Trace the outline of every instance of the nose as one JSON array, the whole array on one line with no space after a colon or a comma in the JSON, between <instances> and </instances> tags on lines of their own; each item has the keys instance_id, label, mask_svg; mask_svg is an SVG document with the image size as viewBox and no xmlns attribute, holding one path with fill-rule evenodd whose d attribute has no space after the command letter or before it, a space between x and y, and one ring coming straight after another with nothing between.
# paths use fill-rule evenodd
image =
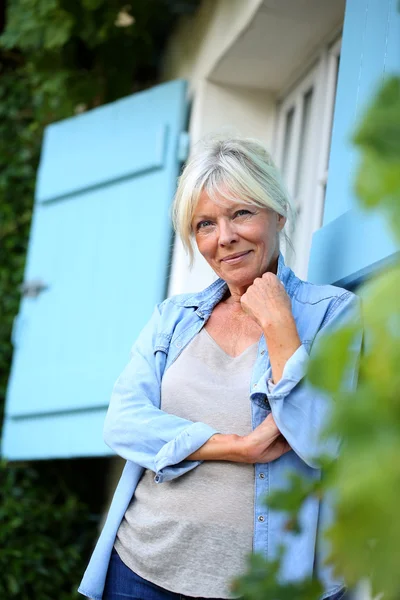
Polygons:
<instances>
[{"instance_id":1,"label":"nose","mask_svg":"<svg viewBox=\"0 0 400 600\"><path fill-rule=\"evenodd\" d=\"M237 232L234 226L231 221L232 220L226 219L222 219L219 224L219 237L218 241L219 245L224 246L228 246L235 243L240 240Z\"/></svg>"}]
</instances>

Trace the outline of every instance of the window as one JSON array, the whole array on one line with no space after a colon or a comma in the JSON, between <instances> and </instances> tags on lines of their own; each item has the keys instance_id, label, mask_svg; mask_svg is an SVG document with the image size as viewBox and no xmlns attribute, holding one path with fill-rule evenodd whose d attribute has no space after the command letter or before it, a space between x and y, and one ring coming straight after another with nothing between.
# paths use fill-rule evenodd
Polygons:
<instances>
[{"instance_id":1,"label":"window","mask_svg":"<svg viewBox=\"0 0 400 600\"><path fill-rule=\"evenodd\" d=\"M306 278L313 231L321 227L323 214L326 186L335 94L336 90L340 51L340 39L331 45L324 47L320 52L313 66L303 78L279 101L276 136L275 156L286 184L292 197L296 216L296 227L292 237L294 253L286 247L286 261L300 277Z\"/></svg>"}]
</instances>

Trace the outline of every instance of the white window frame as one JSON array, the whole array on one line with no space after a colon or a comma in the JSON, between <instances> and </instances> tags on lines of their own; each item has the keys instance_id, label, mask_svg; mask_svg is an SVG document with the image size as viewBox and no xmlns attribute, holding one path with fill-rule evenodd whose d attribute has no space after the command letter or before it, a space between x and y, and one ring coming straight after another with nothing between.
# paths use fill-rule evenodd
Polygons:
<instances>
[{"instance_id":1,"label":"white window frame","mask_svg":"<svg viewBox=\"0 0 400 600\"><path fill-rule=\"evenodd\" d=\"M293 200L295 212L301 211L299 226L292 237L295 253L291 252L290 248L285 249L286 261L300 277L306 279L313 232L322 226L326 185L328 174L328 165L336 88L338 57L340 56L341 38L337 38L334 42L323 46L314 58L314 62L303 77L297 79L291 89L278 100L277 113L277 120L274 156L281 171L286 164L285 181ZM294 197L298 166L304 101L305 95L312 87L313 92L312 105L309 124L308 151L303 164L305 182L301 199ZM284 150L287 115L293 109L292 142L288 156L283 156Z\"/></svg>"}]
</instances>

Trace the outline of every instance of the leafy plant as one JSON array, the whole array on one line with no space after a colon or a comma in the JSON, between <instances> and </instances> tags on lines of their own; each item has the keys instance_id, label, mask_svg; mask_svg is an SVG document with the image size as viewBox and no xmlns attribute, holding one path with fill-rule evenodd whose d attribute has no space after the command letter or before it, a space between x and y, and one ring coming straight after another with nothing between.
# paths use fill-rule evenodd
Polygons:
<instances>
[{"instance_id":1,"label":"leafy plant","mask_svg":"<svg viewBox=\"0 0 400 600\"><path fill-rule=\"evenodd\" d=\"M157 80L163 45L170 32L177 14L193 11L199 0L51 0L8 0L5 29L0 37L0 365L0 430L2 425L5 393L12 358L11 333L13 320L18 311L33 203L35 183L43 131L48 123L71 116L154 84ZM72 491L81 488L82 470L74 469L75 482L65 476L65 465L51 468L45 465L16 465L3 463L0 467L0 599L71 600L78 597L75 590L84 570L92 543L97 531L88 509Z\"/></svg>"},{"instance_id":2,"label":"leafy plant","mask_svg":"<svg viewBox=\"0 0 400 600\"><path fill-rule=\"evenodd\" d=\"M0 467L0 597L6 599L30 600L34 598L42 600L71 600L80 598L75 590L82 574L82 559L87 557L91 548L93 535L93 521L86 506L74 496L54 469L51 480L41 482L37 470L28 466L11 466L3 462Z\"/></svg>"},{"instance_id":3,"label":"leafy plant","mask_svg":"<svg viewBox=\"0 0 400 600\"><path fill-rule=\"evenodd\" d=\"M0 423L2 423L4 400L12 353L10 340L13 318L18 313L19 285L22 281L32 209L36 174L44 127L51 122L71 116L151 85L157 81L163 46L178 14L193 11L198 4L198 0L108 0L9 0L6 15L6 26L0 37L0 247L0 313L2 317L0 323Z\"/></svg>"},{"instance_id":4,"label":"leafy plant","mask_svg":"<svg viewBox=\"0 0 400 600\"><path fill-rule=\"evenodd\" d=\"M288 489L275 494L267 502L271 509L285 510L288 515L288 527L294 531L298 528L297 518L302 504L309 495L323 496L334 489L336 499L336 520L327 533L331 548L330 562L351 586L368 577L374 593L383 593L386 600L397 600L400 589L400 520L398 516L398 499L400 495L400 368L400 263L398 259L374 275L357 290L363 301L363 318L365 333L365 347L360 360L359 383L357 390L345 393L340 385L351 357L351 345L357 333L357 323L350 323L325 340L311 364L308 375L312 384L331 394L334 400L333 416L325 435L339 435L343 439L340 457L334 463L322 459L324 476L322 481L309 482L294 474ZM361 207L366 210L378 210L385 215L396 239L400 242L400 78L394 77L385 83L367 111L354 137L362 158L356 181L356 189ZM247 574L236 583L236 588L246 600L262 598L316 600L321 592L318 583L308 580L287 586L279 578L282 555L275 561L265 561L259 557L252 557Z\"/></svg>"}]
</instances>

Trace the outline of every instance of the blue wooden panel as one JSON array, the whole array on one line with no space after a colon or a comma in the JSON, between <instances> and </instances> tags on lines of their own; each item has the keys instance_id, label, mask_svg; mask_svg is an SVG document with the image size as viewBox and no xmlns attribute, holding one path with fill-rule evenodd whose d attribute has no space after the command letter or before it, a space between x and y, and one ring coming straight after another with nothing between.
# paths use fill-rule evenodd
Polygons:
<instances>
[{"instance_id":1,"label":"blue wooden panel","mask_svg":"<svg viewBox=\"0 0 400 600\"><path fill-rule=\"evenodd\" d=\"M400 4L398 4L394 1L389 3L388 28L387 41L387 45L385 53L385 63L384 67L385 71L385 78L392 73L399 73L400 71L400 25Z\"/></svg>"},{"instance_id":2,"label":"blue wooden panel","mask_svg":"<svg viewBox=\"0 0 400 600\"><path fill-rule=\"evenodd\" d=\"M36 194L38 201L46 201L110 181L123 178L142 171L162 167L165 151L168 118L160 100L161 93L153 88L83 114L49 126L46 131L43 147L41 166L39 170ZM162 93L166 107L174 101L174 90L165 85ZM158 112L159 118L153 118Z\"/></svg>"},{"instance_id":3,"label":"blue wooden panel","mask_svg":"<svg viewBox=\"0 0 400 600\"><path fill-rule=\"evenodd\" d=\"M36 299L28 299L22 304L18 322L15 359L8 392L12 400L9 411L13 415L46 412L56 404L60 410L73 409L98 403L100 396L106 405L109 397L109 382L116 377L129 352L130 347L144 322L150 315L155 303L163 298L166 278L170 239L169 214L169 197L160 191L168 184L168 173L159 171L108 186L40 207L40 219L36 219L32 248L26 271L26 280L40 276L50 287ZM27 401L26 395L27 379L32 389L42 390Z\"/></svg>"},{"instance_id":4,"label":"blue wooden panel","mask_svg":"<svg viewBox=\"0 0 400 600\"><path fill-rule=\"evenodd\" d=\"M327 224L343 213L355 206L356 202L353 194L352 185L358 162L357 153L351 142L351 135L368 101L383 79L387 57L388 24L391 5L395 4L396 0L347 0L346 6L338 84L332 132L332 139L329 166L329 176L326 197L323 224Z\"/></svg>"},{"instance_id":5,"label":"blue wooden panel","mask_svg":"<svg viewBox=\"0 0 400 600\"><path fill-rule=\"evenodd\" d=\"M68 414L85 420L101 436L101 426L89 416L107 408L113 383L127 361L130 348L157 303L164 298L168 274L171 241L170 204L174 194L179 167L179 139L186 122L186 87L183 81L167 83L96 111L96 119L86 114L87 120L77 117L52 126L41 158L40 175L25 272L25 282L40 278L48 287L37 298L23 298L14 330L14 355L7 393L6 416L8 433L3 442L3 454L9 458L36 456L37 431L48 431L49 423L70 423ZM53 444L43 439L40 447L43 456L54 457ZM68 438L61 438L58 456L76 452L66 447ZM154 143L153 132L163 131L161 147ZM74 168L78 172L72 176L73 185L69 186L67 173ZM78 140L82 148L77 154L82 162L73 157ZM106 146L111 167L102 154ZM125 120L130 137L126 135L121 114ZM140 122L134 134L132 124ZM77 441L77 448L83 448L83 442ZM117 164L124 165L118 175Z\"/></svg>"},{"instance_id":6,"label":"blue wooden panel","mask_svg":"<svg viewBox=\"0 0 400 600\"><path fill-rule=\"evenodd\" d=\"M3 432L3 443L7 451L7 456L14 460L37 460L50 458L68 458L112 455L113 453L103 440L102 432L106 411L104 408L98 410L59 414L17 419L7 418L4 423Z\"/></svg>"},{"instance_id":7,"label":"blue wooden panel","mask_svg":"<svg viewBox=\"0 0 400 600\"><path fill-rule=\"evenodd\" d=\"M313 238L308 275L310 281L321 283L343 283L347 285L393 259L398 250L382 218L378 215L362 213L354 194L354 180L359 161L358 152L351 142L351 137L365 108L384 79L392 74L400 74L400 15L397 10L397 0L347 0L343 36L336 102L334 116L328 180L323 227L314 234Z\"/></svg>"},{"instance_id":8,"label":"blue wooden panel","mask_svg":"<svg viewBox=\"0 0 400 600\"><path fill-rule=\"evenodd\" d=\"M399 254L386 222L382 216L364 212L356 208L348 211L318 231L314 234L309 269L311 276L308 280L318 284L333 284L348 287L368 276L373 271L378 270L387 264Z\"/></svg>"}]
</instances>

